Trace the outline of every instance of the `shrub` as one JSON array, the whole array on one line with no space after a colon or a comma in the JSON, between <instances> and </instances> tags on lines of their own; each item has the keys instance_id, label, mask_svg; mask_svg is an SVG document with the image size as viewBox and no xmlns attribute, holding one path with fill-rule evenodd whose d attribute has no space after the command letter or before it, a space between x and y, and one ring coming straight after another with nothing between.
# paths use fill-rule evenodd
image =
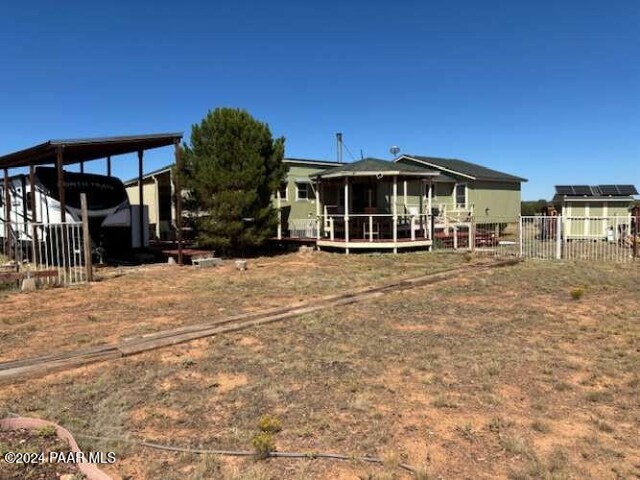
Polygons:
<instances>
[{"instance_id":1,"label":"shrub","mask_svg":"<svg viewBox=\"0 0 640 480\"><path fill-rule=\"evenodd\" d=\"M581 299L584 294L584 290L581 288L573 288L570 292L572 299L577 300Z\"/></svg>"},{"instance_id":2,"label":"shrub","mask_svg":"<svg viewBox=\"0 0 640 480\"><path fill-rule=\"evenodd\" d=\"M273 436L270 432L261 431L256 434L252 439L252 444L259 458L264 458L268 457L271 452L275 451L275 441Z\"/></svg>"},{"instance_id":3,"label":"shrub","mask_svg":"<svg viewBox=\"0 0 640 480\"><path fill-rule=\"evenodd\" d=\"M57 431L55 427L50 425L49 425L38 428L36 431L36 433L39 437L44 438L51 438L57 435Z\"/></svg>"},{"instance_id":4,"label":"shrub","mask_svg":"<svg viewBox=\"0 0 640 480\"><path fill-rule=\"evenodd\" d=\"M273 434L282 431L282 426L281 421L276 417L269 415L263 415L260 419L258 423L258 427L260 431Z\"/></svg>"}]
</instances>

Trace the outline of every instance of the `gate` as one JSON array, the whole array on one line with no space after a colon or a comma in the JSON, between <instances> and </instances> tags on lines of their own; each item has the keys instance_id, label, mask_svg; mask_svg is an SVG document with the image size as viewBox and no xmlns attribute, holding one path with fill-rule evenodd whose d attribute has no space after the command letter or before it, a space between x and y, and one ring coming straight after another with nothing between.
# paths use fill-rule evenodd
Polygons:
<instances>
[{"instance_id":1,"label":"gate","mask_svg":"<svg viewBox=\"0 0 640 480\"><path fill-rule=\"evenodd\" d=\"M3 221L0 224L0 234L2 261L2 273L6 278L15 279L35 277L39 283L50 285L68 285L86 282L86 272L83 253L83 235L82 224L73 222L59 223L7 222Z\"/></svg>"}]
</instances>

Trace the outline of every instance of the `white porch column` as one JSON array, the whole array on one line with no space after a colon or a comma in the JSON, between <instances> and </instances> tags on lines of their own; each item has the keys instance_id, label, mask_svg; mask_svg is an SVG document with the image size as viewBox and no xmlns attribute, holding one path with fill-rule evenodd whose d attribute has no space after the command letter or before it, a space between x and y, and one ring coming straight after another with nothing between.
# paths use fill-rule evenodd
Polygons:
<instances>
[{"instance_id":1,"label":"white porch column","mask_svg":"<svg viewBox=\"0 0 640 480\"><path fill-rule=\"evenodd\" d=\"M392 209L393 215L393 245L394 243L393 253L397 253L397 222L398 218L397 213L397 176L393 175L393 186L392 205L393 211Z\"/></svg>"},{"instance_id":2,"label":"white porch column","mask_svg":"<svg viewBox=\"0 0 640 480\"><path fill-rule=\"evenodd\" d=\"M278 216L277 239L282 239L282 234L281 203L281 199L280 188L279 187L276 191L276 195Z\"/></svg>"},{"instance_id":3,"label":"white porch column","mask_svg":"<svg viewBox=\"0 0 640 480\"><path fill-rule=\"evenodd\" d=\"M433 187L433 183L431 178L429 178L428 181L427 210L428 215L427 218L427 228L429 232L429 239L433 240L431 237L431 225L433 221L432 216L432 209Z\"/></svg>"},{"instance_id":4,"label":"white porch column","mask_svg":"<svg viewBox=\"0 0 640 480\"><path fill-rule=\"evenodd\" d=\"M403 182L403 201L405 210L408 211L408 203L407 188L408 184L406 178Z\"/></svg>"},{"instance_id":5,"label":"white porch column","mask_svg":"<svg viewBox=\"0 0 640 480\"><path fill-rule=\"evenodd\" d=\"M346 176L344 187L344 220L345 236L345 240L346 254L349 254L349 180Z\"/></svg>"}]
</instances>

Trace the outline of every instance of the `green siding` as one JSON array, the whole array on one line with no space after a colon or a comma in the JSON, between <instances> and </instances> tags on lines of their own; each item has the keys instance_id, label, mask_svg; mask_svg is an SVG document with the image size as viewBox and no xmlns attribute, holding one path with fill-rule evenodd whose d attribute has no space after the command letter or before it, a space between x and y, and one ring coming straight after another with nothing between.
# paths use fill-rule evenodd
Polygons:
<instances>
[{"instance_id":1,"label":"green siding","mask_svg":"<svg viewBox=\"0 0 640 480\"><path fill-rule=\"evenodd\" d=\"M521 193L519 183L491 182L467 182L468 188L468 202L474 206L475 217L476 223L490 222L499 221L503 219L516 219L520 214Z\"/></svg>"}]
</instances>

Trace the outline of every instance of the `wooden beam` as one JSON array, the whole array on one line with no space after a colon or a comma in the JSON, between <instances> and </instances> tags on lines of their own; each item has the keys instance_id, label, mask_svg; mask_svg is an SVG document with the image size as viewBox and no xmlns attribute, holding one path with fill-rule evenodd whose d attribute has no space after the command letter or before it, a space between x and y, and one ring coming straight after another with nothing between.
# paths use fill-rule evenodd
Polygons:
<instances>
[{"instance_id":1,"label":"wooden beam","mask_svg":"<svg viewBox=\"0 0 640 480\"><path fill-rule=\"evenodd\" d=\"M183 265L182 238L182 197L181 182L182 166L181 157L180 140L176 139L174 143L175 153L175 168L174 181L176 200L176 238L178 245L178 264Z\"/></svg>"},{"instance_id":2,"label":"wooden beam","mask_svg":"<svg viewBox=\"0 0 640 480\"><path fill-rule=\"evenodd\" d=\"M138 215L139 227L139 248L144 248L144 204L143 171L143 150L138 150L138 175L139 209Z\"/></svg>"}]
</instances>

